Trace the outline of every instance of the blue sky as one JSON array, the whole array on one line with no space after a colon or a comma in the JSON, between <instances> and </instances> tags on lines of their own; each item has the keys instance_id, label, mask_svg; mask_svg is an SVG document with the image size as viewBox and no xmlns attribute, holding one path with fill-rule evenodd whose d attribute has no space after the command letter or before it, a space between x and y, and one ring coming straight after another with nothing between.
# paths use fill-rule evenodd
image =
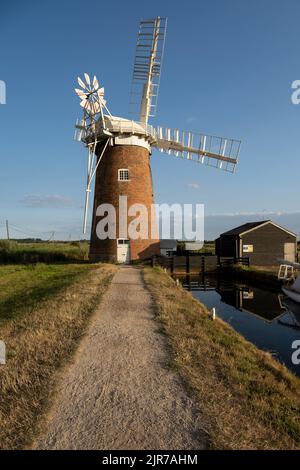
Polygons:
<instances>
[{"instance_id":1,"label":"blue sky","mask_svg":"<svg viewBox=\"0 0 300 470\"><path fill-rule=\"evenodd\" d=\"M23 230L24 234L46 237L53 230L57 239L81 237L85 174L85 151L83 146L73 140L74 123L81 114L78 100L73 91L76 77L86 71L97 76L104 85L109 107L113 114L128 117L129 94L137 29L140 18L159 16L168 16L168 28L157 116L151 123L243 139L238 170L234 175L153 152L152 165L156 202L205 203L207 239L241 222L269 217L300 233L299 183L300 167L299 151L300 106L291 103L291 83L300 78L299 38L300 6L299 0L244 0L124 1L86 3L77 1L10 1L0 7L0 40L1 44L0 77L6 84L6 105L0 105L0 237L5 235L3 224L7 218L12 226L12 236L22 236L13 226Z\"/></svg>"}]
</instances>

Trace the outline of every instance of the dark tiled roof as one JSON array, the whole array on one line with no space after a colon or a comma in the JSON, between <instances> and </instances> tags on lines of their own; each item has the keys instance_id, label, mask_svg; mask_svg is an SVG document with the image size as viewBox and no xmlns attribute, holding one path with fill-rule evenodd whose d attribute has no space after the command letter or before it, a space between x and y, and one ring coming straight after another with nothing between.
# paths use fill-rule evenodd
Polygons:
<instances>
[{"instance_id":1,"label":"dark tiled roof","mask_svg":"<svg viewBox=\"0 0 300 470\"><path fill-rule=\"evenodd\" d=\"M263 220L265 221L252 222L246 223L228 231L221 234L222 236L225 235L238 235L245 232L246 231L257 227L268 222L272 222L269 220Z\"/></svg>"},{"instance_id":2,"label":"dark tiled roof","mask_svg":"<svg viewBox=\"0 0 300 470\"><path fill-rule=\"evenodd\" d=\"M171 239L161 239L160 242L160 248L165 249L170 249L177 248L177 240Z\"/></svg>"}]
</instances>

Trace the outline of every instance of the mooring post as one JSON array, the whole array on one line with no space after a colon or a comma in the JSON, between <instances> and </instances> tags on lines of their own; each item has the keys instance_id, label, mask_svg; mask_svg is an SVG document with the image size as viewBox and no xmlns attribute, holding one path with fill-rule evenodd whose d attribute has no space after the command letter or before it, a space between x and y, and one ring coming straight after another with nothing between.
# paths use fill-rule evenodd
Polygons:
<instances>
[{"instance_id":1,"label":"mooring post","mask_svg":"<svg viewBox=\"0 0 300 470\"><path fill-rule=\"evenodd\" d=\"M175 262L174 261L175 257L173 255L171 263L171 272L173 275L174 271L174 266Z\"/></svg>"},{"instance_id":2,"label":"mooring post","mask_svg":"<svg viewBox=\"0 0 300 470\"><path fill-rule=\"evenodd\" d=\"M205 272L205 256L202 256L201 259L201 266L202 274L206 273Z\"/></svg>"}]
</instances>

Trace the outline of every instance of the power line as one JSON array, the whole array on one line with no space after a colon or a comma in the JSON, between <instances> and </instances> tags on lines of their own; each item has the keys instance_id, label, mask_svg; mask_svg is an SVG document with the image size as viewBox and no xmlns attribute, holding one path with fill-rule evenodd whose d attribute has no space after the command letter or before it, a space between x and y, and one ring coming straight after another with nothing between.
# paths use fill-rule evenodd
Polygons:
<instances>
[{"instance_id":1,"label":"power line","mask_svg":"<svg viewBox=\"0 0 300 470\"><path fill-rule=\"evenodd\" d=\"M47 231L43 231L33 230L35 231L28 229L26 226L25 230L27 232L36 233L49 233L53 232L51 230ZM15 228L16 229L25 231L22 227L17 226L13 224L11 224L9 225Z\"/></svg>"},{"instance_id":2,"label":"power line","mask_svg":"<svg viewBox=\"0 0 300 470\"><path fill-rule=\"evenodd\" d=\"M60 231L56 231L52 230L46 231L31 230L26 227L25 228L9 223L9 226L8 224L8 220L6 220L4 224L0 224L0 229L6 229L6 233L7 237L11 238L11 232L17 232L23 235L25 235L31 238L41 238L39 237L46 238L48 242L49 241L54 240L55 233L61 233ZM82 233L78 233L78 236L80 240L81 234ZM75 233L76 232L77 235L77 231L75 231L74 230L73 235L74 237ZM68 238L71 239L72 235L71 233Z\"/></svg>"},{"instance_id":3,"label":"power line","mask_svg":"<svg viewBox=\"0 0 300 470\"><path fill-rule=\"evenodd\" d=\"M25 231L23 228L16 226L12 224L10 224L10 227L14 228L12 229L21 232L28 235L33 234L50 234L54 231L48 230L50 231L33 231L29 229L25 228Z\"/></svg>"}]
</instances>

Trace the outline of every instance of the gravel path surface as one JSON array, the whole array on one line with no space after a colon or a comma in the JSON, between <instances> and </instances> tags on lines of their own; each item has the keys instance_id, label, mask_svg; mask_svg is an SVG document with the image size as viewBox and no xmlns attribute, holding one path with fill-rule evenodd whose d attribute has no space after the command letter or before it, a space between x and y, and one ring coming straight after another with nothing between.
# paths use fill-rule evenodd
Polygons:
<instances>
[{"instance_id":1,"label":"gravel path surface","mask_svg":"<svg viewBox=\"0 0 300 470\"><path fill-rule=\"evenodd\" d=\"M127 266L119 268L96 313L87 332L78 349L73 362L65 371L59 385L54 403L47 419L45 430L36 441L33 447L39 449L198 449L205 448L205 439L201 427L201 418L199 412L187 395L176 373L168 369L168 356L165 338L158 331L158 326L154 319L151 297L144 286L140 269Z\"/></svg>"}]
</instances>

